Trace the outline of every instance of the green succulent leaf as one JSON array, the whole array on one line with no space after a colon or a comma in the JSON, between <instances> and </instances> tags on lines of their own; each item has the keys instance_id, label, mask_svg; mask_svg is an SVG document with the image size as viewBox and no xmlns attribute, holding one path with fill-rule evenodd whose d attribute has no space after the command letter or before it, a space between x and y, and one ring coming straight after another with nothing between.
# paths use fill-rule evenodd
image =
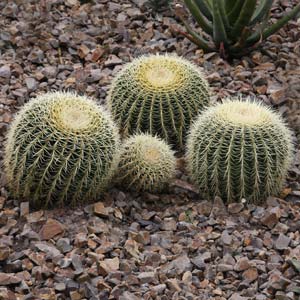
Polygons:
<instances>
[{"instance_id":1,"label":"green succulent leaf","mask_svg":"<svg viewBox=\"0 0 300 300\"><path fill-rule=\"evenodd\" d=\"M234 5L231 11L229 12L228 13L228 19L230 24L233 25L234 25L240 13L244 3L244 0L236 0Z\"/></svg>"},{"instance_id":2,"label":"green succulent leaf","mask_svg":"<svg viewBox=\"0 0 300 300\"><path fill-rule=\"evenodd\" d=\"M299 3L289 12L283 17L275 23L263 31L259 30L257 31L253 34L247 39L247 45L252 45L256 43L261 39L265 39L269 37L269 36L273 34L281 28L297 15L300 11L300 3Z\"/></svg>"},{"instance_id":3,"label":"green succulent leaf","mask_svg":"<svg viewBox=\"0 0 300 300\"><path fill-rule=\"evenodd\" d=\"M221 5L219 0L212 0L213 6L213 34L214 40L217 45L218 48L222 41L225 45L229 44L229 43L225 27L223 21L222 14L220 6Z\"/></svg>"},{"instance_id":4,"label":"green succulent leaf","mask_svg":"<svg viewBox=\"0 0 300 300\"><path fill-rule=\"evenodd\" d=\"M211 21L213 20L213 17L211 9L212 9L210 4L209 4L207 0L194 0L195 3L201 11L206 18Z\"/></svg>"},{"instance_id":5,"label":"green succulent leaf","mask_svg":"<svg viewBox=\"0 0 300 300\"><path fill-rule=\"evenodd\" d=\"M227 32L229 33L231 29L231 26L230 26L228 18L226 12L225 4L226 0L220 0L220 8L221 14L223 21L223 23Z\"/></svg>"},{"instance_id":6,"label":"green succulent leaf","mask_svg":"<svg viewBox=\"0 0 300 300\"><path fill-rule=\"evenodd\" d=\"M294 258L289 260L288 259L288 263L292 266L293 266L295 270L299 273L300 273L300 260L298 260Z\"/></svg>"},{"instance_id":7,"label":"green succulent leaf","mask_svg":"<svg viewBox=\"0 0 300 300\"><path fill-rule=\"evenodd\" d=\"M253 25L260 22L267 17L270 11L273 1L274 0L261 0L259 4L256 8L249 24L249 25Z\"/></svg>"},{"instance_id":8,"label":"green succulent leaf","mask_svg":"<svg viewBox=\"0 0 300 300\"><path fill-rule=\"evenodd\" d=\"M185 0L185 3L191 12L195 19L205 32L209 34L212 34L213 32L212 24L206 19L197 5L194 0Z\"/></svg>"},{"instance_id":9,"label":"green succulent leaf","mask_svg":"<svg viewBox=\"0 0 300 300\"><path fill-rule=\"evenodd\" d=\"M244 28L248 25L250 21L256 6L256 0L245 0L244 4L238 18L235 23L231 33L232 36L237 36L238 38L241 34Z\"/></svg>"},{"instance_id":10,"label":"green succulent leaf","mask_svg":"<svg viewBox=\"0 0 300 300\"><path fill-rule=\"evenodd\" d=\"M228 14L233 10L235 3L236 5L236 0L224 0L225 4L225 5L226 14Z\"/></svg>"}]
</instances>

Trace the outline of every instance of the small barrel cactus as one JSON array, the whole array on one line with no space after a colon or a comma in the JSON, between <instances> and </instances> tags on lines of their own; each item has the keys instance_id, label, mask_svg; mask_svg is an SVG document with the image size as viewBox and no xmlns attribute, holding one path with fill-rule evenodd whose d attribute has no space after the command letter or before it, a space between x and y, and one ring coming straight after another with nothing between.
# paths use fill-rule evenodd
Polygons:
<instances>
[{"instance_id":1,"label":"small barrel cactus","mask_svg":"<svg viewBox=\"0 0 300 300\"><path fill-rule=\"evenodd\" d=\"M175 146L181 148L184 143L184 138L194 117L209 103L209 89L206 81L197 67L185 59L171 55L152 55L139 57L127 65L115 78L110 89L108 100L108 104L114 118L121 128L123 135L125 135L143 132L159 136Z\"/></svg>"},{"instance_id":2,"label":"small barrel cactus","mask_svg":"<svg viewBox=\"0 0 300 300\"><path fill-rule=\"evenodd\" d=\"M176 162L173 151L170 148L164 141L156 137L146 134L141 134L130 137L125 143L121 151L118 172L118 179L126 189L137 191L160 192L175 174L175 166Z\"/></svg>"},{"instance_id":3,"label":"small barrel cactus","mask_svg":"<svg viewBox=\"0 0 300 300\"><path fill-rule=\"evenodd\" d=\"M13 196L20 199L24 198L30 200L33 206L44 207L56 204L73 204L84 201L93 200L106 185L116 166L119 149L119 138L117 130L110 119L109 115L88 98L70 93L55 92L41 95L24 106L13 122L8 135L5 153L5 167L9 186Z\"/></svg>"},{"instance_id":4,"label":"small barrel cactus","mask_svg":"<svg viewBox=\"0 0 300 300\"><path fill-rule=\"evenodd\" d=\"M207 109L197 120L192 127L187 144L187 159L191 175L194 180L204 194L212 198L219 196L228 202L238 201L244 198L249 202L256 203L263 201L270 195L276 195L281 191L291 159L292 150L291 133L284 123L280 116L270 109L255 101L238 99L233 99Z\"/></svg>"}]
</instances>

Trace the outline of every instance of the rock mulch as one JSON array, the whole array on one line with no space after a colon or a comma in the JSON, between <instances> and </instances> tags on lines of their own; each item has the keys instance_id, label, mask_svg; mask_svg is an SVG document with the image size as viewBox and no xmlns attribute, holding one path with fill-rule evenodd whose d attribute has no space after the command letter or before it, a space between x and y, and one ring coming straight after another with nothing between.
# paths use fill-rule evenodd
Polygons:
<instances>
[{"instance_id":1,"label":"rock mulch","mask_svg":"<svg viewBox=\"0 0 300 300\"><path fill-rule=\"evenodd\" d=\"M233 300L250 299L297 299L300 294L300 201L294 204L270 196L265 207L242 203L233 203L226 206L219 197L213 202L197 201L198 195L182 188L174 186L173 194L158 195L144 194L136 197L115 189L108 193L103 201L67 212L61 209L45 211L22 212L18 205L13 206L13 200L8 200L7 208L2 209L0 219L2 226L0 230L0 298L5 299L186 299L229 299Z\"/></svg>"},{"instance_id":2,"label":"rock mulch","mask_svg":"<svg viewBox=\"0 0 300 300\"><path fill-rule=\"evenodd\" d=\"M0 299L102 299L134 300L139 299L228 299L235 300L300 299L300 149L296 145L294 162L289 175L288 182L279 199L270 197L265 205L257 206L245 202L226 205L218 198L213 202L202 199L195 187L189 183L180 158L177 177L170 186L169 192L161 195L127 193L113 188L97 203L73 209L31 210L28 202L19 203L10 198L5 187L5 176L1 171L0 194ZM3 156L4 136L15 112L31 97L50 90L72 90L92 96L100 103L104 103L110 81L123 64L144 53L175 52L186 57L200 66L211 84L213 101L238 94L255 96L282 113L295 133L295 143L300 137L300 40L299 21L295 20L268 40L261 51L256 51L240 60L226 62L216 53L205 54L185 39L174 34L175 27L179 26L171 11L154 14L147 8L147 0L117 1L98 0L90 1L66 0L39 1L3 0L0 5L0 162ZM275 1L271 19L275 19L298 1Z\"/></svg>"}]
</instances>

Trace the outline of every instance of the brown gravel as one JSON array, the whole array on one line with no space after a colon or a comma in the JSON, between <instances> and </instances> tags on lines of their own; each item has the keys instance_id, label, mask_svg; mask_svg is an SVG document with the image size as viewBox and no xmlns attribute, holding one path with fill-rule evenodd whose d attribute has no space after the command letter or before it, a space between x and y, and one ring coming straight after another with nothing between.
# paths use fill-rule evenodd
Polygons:
<instances>
[{"instance_id":1,"label":"brown gravel","mask_svg":"<svg viewBox=\"0 0 300 300\"><path fill-rule=\"evenodd\" d=\"M177 177L170 186L168 193L160 195L128 193L114 188L94 205L65 210L61 209L33 211L27 202L19 203L8 197L3 171L0 186L0 299L73 299L118 299L123 300L154 299L237 300L300 299L300 149L296 146L294 164L291 168L287 185L280 198L270 197L263 207L244 203L234 203L227 206L218 197L213 203L202 199L185 174L183 160L179 158ZM185 39L174 35L171 29L177 22L169 11L154 15L146 6L146 0L118 1L38 0L2 0L0 7L0 162L3 155L4 136L15 112L33 96L51 90L72 90L92 96L100 103L104 103L108 87L112 78L124 63L143 53L175 52L199 64L212 86L214 101L240 93L257 97L283 114L300 141L300 39L299 20L292 21L264 44L263 51L257 51L242 59L226 62L216 53L205 54ZM277 18L296 1L275 1L272 17Z\"/></svg>"}]
</instances>

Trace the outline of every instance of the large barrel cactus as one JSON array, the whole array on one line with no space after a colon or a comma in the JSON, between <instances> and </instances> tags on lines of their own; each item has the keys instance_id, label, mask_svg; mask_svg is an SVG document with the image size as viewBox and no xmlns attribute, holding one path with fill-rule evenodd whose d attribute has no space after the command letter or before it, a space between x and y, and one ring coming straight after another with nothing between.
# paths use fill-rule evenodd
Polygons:
<instances>
[{"instance_id":1,"label":"large barrel cactus","mask_svg":"<svg viewBox=\"0 0 300 300\"><path fill-rule=\"evenodd\" d=\"M197 67L185 59L171 55L151 55L137 58L122 69L113 81L109 94L108 103L113 116L118 123L124 135L145 132L161 137L171 144L180 148L184 145L184 138L194 117L209 103L209 89L206 81Z\"/></svg>"},{"instance_id":2,"label":"large barrel cactus","mask_svg":"<svg viewBox=\"0 0 300 300\"><path fill-rule=\"evenodd\" d=\"M29 199L32 205L40 207L51 206L55 204L74 204L80 201L93 200L106 185L117 162L119 139L117 131L108 114L86 97L68 93L55 92L42 95L26 104L16 117L9 131L5 153L5 167L10 189L14 197L21 199Z\"/></svg>"},{"instance_id":3,"label":"large barrel cactus","mask_svg":"<svg viewBox=\"0 0 300 300\"><path fill-rule=\"evenodd\" d=\"M187 144L187 160L192 177L203 193L209 197L220 196L228 202L238 201L244 198L250 202L257 203L265 200L267 196L278 194L282 188L291 159L292 145L290 132L279 115L256 101L236 99L237 100L228 100L223 103L210 108L200 115L191 130Z\"/></svg>"},{"instance_id":4,"label":"large barrel cactus","mask_svg":"<svg viewBox=\"0 0 300 300\"><path fill-rule=\"evenodd\" d=\"M151 136L147 134L134 135L126 141L121 151L118 172L118 178L125 188L136 191L160 192L166 186L169 181L175 174L175 166L176 162L173 151L170 148L164 141L156 137Z\"/></svg>"}]
</instances>

